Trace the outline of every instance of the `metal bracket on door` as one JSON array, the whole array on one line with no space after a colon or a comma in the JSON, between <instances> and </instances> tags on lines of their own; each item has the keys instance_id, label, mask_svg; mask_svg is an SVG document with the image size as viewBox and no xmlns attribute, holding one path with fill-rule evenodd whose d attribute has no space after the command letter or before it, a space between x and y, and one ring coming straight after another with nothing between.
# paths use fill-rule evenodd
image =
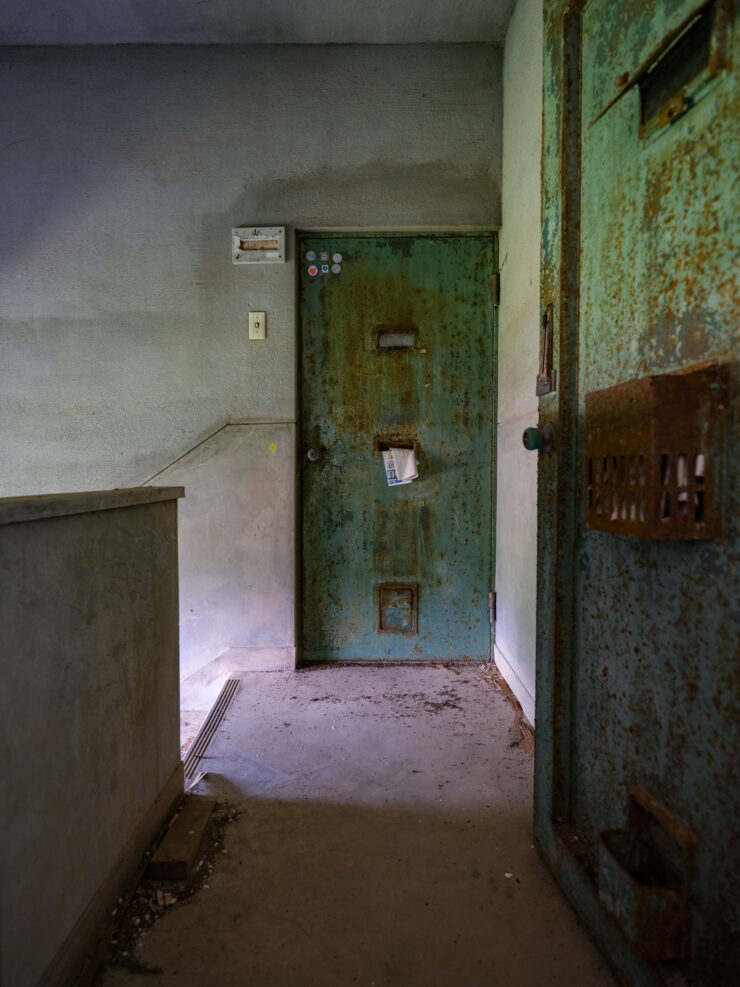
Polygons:
<instances>
[{"instance_id":1,"label":"metal bracket on door","mask_svg":"<svg viewBox=\"0 0 740 987\"><path fill-rule=\"evenodd\" d=\"M549 302L542 317L542 336L540 370L536 379L536 396L542 396L554 392L556 388L557 371L553 369L553 304Z\"/></svg>"}]
</instances>

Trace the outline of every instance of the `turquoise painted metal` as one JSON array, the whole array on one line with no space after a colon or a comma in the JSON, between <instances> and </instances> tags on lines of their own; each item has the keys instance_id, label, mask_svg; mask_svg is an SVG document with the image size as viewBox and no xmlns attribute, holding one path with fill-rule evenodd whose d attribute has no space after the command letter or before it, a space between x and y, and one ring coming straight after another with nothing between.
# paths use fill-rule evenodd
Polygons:
<instances>
[{"instance_id":1,"label":"turquoise painted metal","mask_svg":"<svg viewBox=\"0 0 740 987\"><path fill-rule=\"evenodd\" d=\"M537 842L559 880L624 981L637 987L678 984L714 987L740 983L740 917L738 908L740 789L736 778L740 745L740 486L738 472L740 413L740 250L738 156L740 29L732 3L671 0L572 3L545 0L542 305L553 304L557 390L540 400L540 424L554 424L558 440L554 453L539 458L536 826ZM660 541L586 529L585 518L587 395L645 377L686 370L708 361L718 364L729 389L710 413L723 416L727 445L720 451L722 529L716 540ZM656 411L668 425L682 416L681 399ZM614 434L624 427L615 402Z\"/></svg>"},{"instance_id":2,"label":"turquoise painted metal","mask_svg":"<svg viewBox=\"0 0 740 987\"><path fill-rule=\"evenodd\" d=\"M304 236L299 239L301 339L302 660L489 660L491 644L489 605L493 564L492 531L495 336L491 281L495 260L493 236ZM382 451L395 447L414 449L419 476L410 483L391 487L387 481Z\"/></svg>"}]
</instances>

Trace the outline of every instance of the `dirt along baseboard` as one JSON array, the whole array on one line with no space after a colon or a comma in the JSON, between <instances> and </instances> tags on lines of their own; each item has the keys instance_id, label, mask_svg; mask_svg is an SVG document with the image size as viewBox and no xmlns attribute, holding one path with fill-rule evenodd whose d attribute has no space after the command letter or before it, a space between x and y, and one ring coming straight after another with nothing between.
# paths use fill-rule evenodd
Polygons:
<instances>
[{"instance_id":1,"label":"dirt along baseboard","mask_svg":"<svg viewBox=\"0 0 740 987\"><path fill-rule=\"evenodd\" d=\"M514 720L510 730L512 737L513 743L518 743L522 750L532 757L535 751L535 731L525 715L521 705L501 674L494 661L492 661L485 666L481 666L477 674L480 679L492 688L503 693L514 710Z\"/></svg>"}]
</instances>

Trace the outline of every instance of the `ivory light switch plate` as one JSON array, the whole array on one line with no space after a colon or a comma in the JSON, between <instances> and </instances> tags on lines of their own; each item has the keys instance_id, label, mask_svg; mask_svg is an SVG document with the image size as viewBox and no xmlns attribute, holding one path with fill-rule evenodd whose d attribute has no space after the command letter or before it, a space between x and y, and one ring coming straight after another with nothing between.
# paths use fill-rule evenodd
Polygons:
<instances>
[{"instance_id":1,"label":"ivory light switch plate","mask_svg":"<svg viewBox=\"0 0 740 987\"><path fill-rule=\"evenodd\" d=\"M249 312L249 339L253 340L266 339L266 312Z\"/></svg>"}]
</instances>

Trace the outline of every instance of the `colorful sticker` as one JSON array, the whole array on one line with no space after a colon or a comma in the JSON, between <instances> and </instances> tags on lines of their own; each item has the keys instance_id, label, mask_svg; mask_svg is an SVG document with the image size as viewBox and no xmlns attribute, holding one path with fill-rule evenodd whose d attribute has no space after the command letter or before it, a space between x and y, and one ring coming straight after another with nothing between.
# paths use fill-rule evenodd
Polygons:
<instances>
[{"instance_id":1,"label":"colorful sticker","mask_svg":"<svg viewBox=\"0 0 740 987\"><path fill-rule=\"evenodd\" d=\"M324 263L321 267L321 274L325 274L329 272L329 267L328 263Z\"/></svg>"},{"instance_id":2,"label":"colorful sticker","mask_svg":"<svg viewBox=\"0 0 740 987\"><path fill-rule=\"evenodd\" d=\"M335 253L332 258L333 262L336 264L341 264L343 258L341 253Z\"/></svg>"},{"instance_id":3,"label":"colorful sticker","mask_svg":"<svg viewBox=\"0 0 740 987\"><path fill-rule=\"evenodd\" d=\"M323 262L325 262L329 260L329 253L327 252L321 252L319 256L320 260Z\"/></svg>"},{"instance_id":4,"label":"colorful sticker","mask_svg":"<svg viewBox=\"0 0 740 987\"><path fill-rule=\"evenodd\" d=\"M314 264L310 264L307 269L307 274L308 272L309 277L314 277L318 276L319 272L318 267Z\"/></svg>"}]
</instances>

